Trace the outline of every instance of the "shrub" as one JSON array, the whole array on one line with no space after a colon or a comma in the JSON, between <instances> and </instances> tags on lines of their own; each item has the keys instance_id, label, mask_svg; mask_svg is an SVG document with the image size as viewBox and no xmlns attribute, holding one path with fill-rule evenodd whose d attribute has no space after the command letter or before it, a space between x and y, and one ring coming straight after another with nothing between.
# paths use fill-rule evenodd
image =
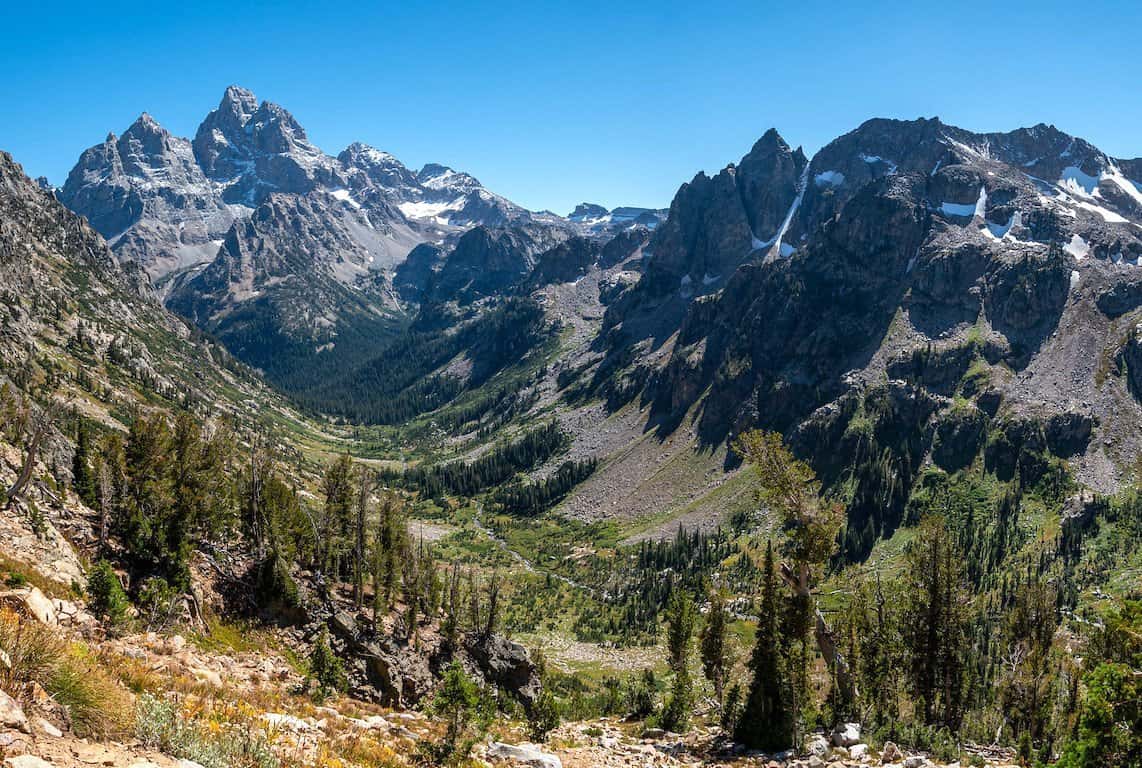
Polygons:
<instances>
[{"instance_id":1,"label":"shrub","mask_svg":"<svg viewBox=\"0 0 1142 768\"><path fill-rule=\"evenodd\" d=\"M95 614L105 619L113 625L121 624L126 619L129 603L127 596L117 576L109 563L105 560L99 560L88 573L86 590L89 606Z\"/></svg>"},{"instance_id":2,"label":"shrub","mask_svg":"<svg viewBox=\"0 0 1142 768\"><path fill-rule=\"evenodd\" d=\"M655 691L657 687L657 681L653 670L647 668L638 679L632 682L628 694L628 702L629 716L634 719L644 719L653 713L655 705Z\"/></svg>"},{"instance_id":3,"label":"shrub","mask_svg":"<svg viewBox=\"0 0 1142 768\"><path fill-rule=\"evenodd\" d=\"M245 728L226 729L218 733L210 733L198 723L182 716L171 702L159 699L149 694L141 694L136 705L136 735L145 747L164 752L174 757L195 762L206 768L280 768L281 762L273 753L267 741L259 732Z\"/></svg>"},{"instance_id":4,"label":"shrub","mask_svg":"<svg viewBox=\"0 0 1142 768\"><path fill-rule=\"evenodd\" d=\"M560 724L560 716L556 700L550 691L543 690L528 711L528 732L529 738L535 741L544 741L549 733Z\"/></svg>"},{"instance_id":5,"label":"shrub","mask_svg":"<svg viewBox=\"0 0 1142 768\"><path fill-rule=\"evenodd\" d=\"M132 704L129 696L97 661L84 646L77 644L72 646L51 672L43 685L55 701L66 709L72 727L76 734L82 737L108 738L122 735L128 732L131 724Z\"/></svg>"},{"instance_id":6,"label":"shrub","mask_svg":"<svg viewBox=\"0 0 1142 768\"><path fill-rule=\"evenodd\" d=\"M177 605L180 594L177 590L170 586L166 580L160 577L153 577L144 581L138 591L137 600L140 618L147 628L153 630L159 630L169 627L175 622Z\"/></svg>"},{"instance_id":7,"label":"shrub","mask_svg":"<svg viewBox=\"0 0 1142 768\"><path fill-rule=\"evenodd\" d=\"M309 659L310 677L316 684L315 699L322 700L337 692L342 692L347 689L348 683L343 665L330 646L327 630L323 628L314 646Z\"/></svg>"}]
</instances>

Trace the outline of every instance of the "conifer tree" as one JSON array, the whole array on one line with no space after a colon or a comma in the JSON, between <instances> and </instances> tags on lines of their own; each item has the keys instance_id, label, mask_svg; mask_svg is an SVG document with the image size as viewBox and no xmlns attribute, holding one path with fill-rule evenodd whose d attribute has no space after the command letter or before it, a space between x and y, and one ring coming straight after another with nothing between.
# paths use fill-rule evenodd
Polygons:
<instances>
[{"instance_id":1,"label":"conifer tree","mask_svg":"<svg viewBox=\"0 0 1142 768\"><path fill-rule=\"evenodd\" d=\"M959 729L963 711L964 655L966 648L966 607L967 597L962 557L941 517L929 516L922 520L913 546L906 553L907 586L904 641L909 660L910 688L919 701L924 722L945 725L953 730Z\"/></svg>"},{"instance_id":2,"label":"conifer tree","mask_svg":"<svg viewBox=\"0 0 1142 768\"><path fill-rule=\"evenodd\" d=\"M749 663L752 678L742 712L736 727L735 738L749 747L766 750L787 749L794 742L794 705L783 656L783 644L779 632L779 617L781 610L777 596L777 575L775 570L772 543L768 542L766 550L759 620L754 648Z\"/></svg>"},{"instance_id":3,"label":"conifer tree","mask_svg":"<svg viewBox=\"0 0 1142 768\"><path fill-rule=\"evenodd\" d=\"M727 672L727 637L729 617L724 596L719 590L713 590L710 595L709 608L700 636L700 650L704 673L715 689L715 697L720 708L724 702L724 690Z\"/></svg>"},{"instance_id":4,"label":"conifer tree","mask_svg":"<svg viewBox=\"0 0 1142 768\"><path fill-rule=\"evenodd\" d=\"M72 470L72 486L80 500L89 507L95 507L97 503L97 495L96 480L91 463L91 447L90 432L83 418L78 418L76 428L76 447L73 455Z\"/></svg>"},{"instance_id":5,"label":"conifer tree","mask_svg":"<svg viewBox=\"0 0 1142 768\"><path fill-rule=\"evenodd\" d=\"M348 534L353 514L353 465L351 455L345 453L336 458L328 467L322 481L324 505L320 535L320 566L329 578L339 580L344 576L343 570Z\"/></svg>"},{"instance_id":6,"label":"conifer tree","mask_svg":"<svg viewBox=\"0 0 1142 768\"><path fill-rule=\"evenodd\" d=\"M789 560L780 564L778 573L793 593L793 621L789 627L800 638L808 633L807 625L812 618L814 639L834 678L838 700L845 705L855 700L856 690L849 664L839 648L836 636L812 597L818 572L836 549L836 540L844 510L839 504L826 503L821 498L821 486L812 469L805 463L796 459L784 444L780 433L755 431L742 434L734 443L733 449L754 468L758 482L757 499L777 515L786 536L783 551ZM798 673L801 677L808 659L803 651Z\"/></svg>"},{"instance_id":7,"label":"conifer tree","mask_svg":"<svg viewBox=\"0 0 1142 768\"><path fill-rule=\"evenodd\" d=\"M667 646L670 667L674 674L670 697L663 709L661 725L669 731L683 731L688 727L693 701L693 686L689 671L688 658L692 638L696 622L696 613L693 602L688 593L676 587L667 610Z\"/></svg>"}]
</instances>

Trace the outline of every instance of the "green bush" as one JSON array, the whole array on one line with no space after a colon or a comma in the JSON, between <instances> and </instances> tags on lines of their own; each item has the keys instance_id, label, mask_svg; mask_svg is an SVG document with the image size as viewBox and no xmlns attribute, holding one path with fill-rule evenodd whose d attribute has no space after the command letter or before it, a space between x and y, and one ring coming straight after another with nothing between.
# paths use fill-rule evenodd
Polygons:
<instances>
[{"instance_id":1,"label":"green bush","mask_svg":"<svg viewBox=\"0 0 1142 768\"><path fill-rule=\"evenodd\" d=\"M549 691L543 690L528 711L528 736L534 741L541 742L545 740L548 734L558 726L561 720L556 699Z\"/></svg>"},{"instance_id":2,"label":"green bush","mask_svg":"<svg viewBox=\"0 0 1142 768\"><path fill-rule=\"evenodd\" d=\"M145 747L163 752L177 758L192 761L206 768L280 768L281 762L273 753L267 741L259 732L244 728L230 728L218 733L209 733L197 723L183 717L172 703L143 693L138 697L136 708L136 736Z\"/></svg>"},{"instance_id":3,"label":"green bush","mask_svg":"<svg viewBox=\"0 0 1142 768\"><path fill-rule=\"evenodd\" d=\"M348 685L346 674L342 663L330 647L327 629L323 628L312 650L309 660L309 669L310 678L316 683L315 698L322 701L335 693L346 691Z\"/></svg>"},{"instance_id":4,"label":"green bush","mask_svg":"<svg viewBox=\"0 0 1142 768\"><path fill-rule=\"evenodd\" d=\"M114 626L125 622L129 605L129 600L110 564L105 560L100 560L93 566L88 575L86 590L89 606L95 614L105 619Z\"/></svg>"},{"instance_id":5,"label":"green bush","mask_svg":"<svg viewBox=\"0 0 1142 768\"><path fill-rule=\"evenodd\" d=\"M147 628L153 630L159 630L167 628L173 624L176 618L177 602L180 596L179 592L168 584L166 580L160 577L153 577L144 581L138 590L137 599L140 619Z\"/></svg>"}]
</instances>

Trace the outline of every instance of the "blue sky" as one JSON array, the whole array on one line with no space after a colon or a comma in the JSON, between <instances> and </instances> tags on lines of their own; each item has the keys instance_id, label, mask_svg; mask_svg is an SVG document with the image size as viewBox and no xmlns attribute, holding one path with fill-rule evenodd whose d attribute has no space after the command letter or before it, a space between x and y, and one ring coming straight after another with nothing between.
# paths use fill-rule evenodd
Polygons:
<instances>
[{"instance_id":1,"label":"blue sky","mask_svg":"<svg viewBox=\"0 0 1142 768\"><path fill-rule=\"evenodd\" d=\"M243 2L125 3L7 2L0 11L0 148L10 151L32 176L44 174L60 185L82 149L124 129L145 109L174 133L189 137L229 84L238 83L292 111L315 143L333 155L357 139L391 152L412 167L435 160L471 172L488 186L531 208L567 212L578 201L666 207L679 183L737 160L769 126L810 153L867 118L932 116L974 130L1003 130L1044 121L1086 138L1114 156L1142 156L1142 52L1138 47L1142 4L1083 2L930 3L708 2L616 3L612 2L380 3Z\"/></svg>"}]
</instances>

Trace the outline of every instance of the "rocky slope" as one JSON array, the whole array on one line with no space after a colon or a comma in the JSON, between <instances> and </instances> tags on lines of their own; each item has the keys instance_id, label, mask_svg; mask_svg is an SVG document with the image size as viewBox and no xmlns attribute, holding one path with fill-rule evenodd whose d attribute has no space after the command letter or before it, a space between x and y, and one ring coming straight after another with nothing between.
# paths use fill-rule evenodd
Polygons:
<instances>
[{"instance_id":1,"label":"rocky slope","mask_svg":"<svg viewBox=\"0 0 1142 768\"><path fill-rule=\"evenodd\" d=\"M205 339L189 325L161 307L151 293L148 278L132 263L121 266L101 235L25 175L9 155L0 152L0 358L3 379L27 394L51 393L85 415L118 427L132 408L179 404L205 414L226 415L240 425L256 423L271 415L294 418L284 402L218 344Z\"/></svg>"},{"instance_id":2,"label":"rocky slope","mask_svg":"<svg viewBox=\"0 0 1142 768\"><path fill-rule=\"evenodd\" d=\"M1079 425L1080 440L1057 452L1071 460L1083 481L1107 491L1129 478L1142 411L1114 364L1131 354L1130 329L1138 322L1142 243L1137 161L1112 159L1090 145L1044 125L1004 134L973 134L929 119L910 122L875 120L827 145L810 162L770 131L741 162L710 179L701 174L679 191L667 222L654 231L643 277L609 307L605 330L609 351L599 364L611 385L632 371L643 370L654 415L670 424L693 412L701 442L714 446L740 429L759 424L793 432L810 456L828 450L868 391L885 386L931 404L910 418L928 453L957 402L965 400L984 425L962 447L969 457L981 448L986 431L1009 419L1049 424L1057 417ZM669 359L650 353L664 339Z\"/></svg>"},{"instance_id":3,"label":"rocky slope","mask_svg":"<svg viewBox=\"0 0 1142 768\"><path fill-rule=\"evenodd\" d=\"M747 502L724 451L727 439L752 425L782 429L830 480L869 452L890 449L907 484L925 464L955 470L980 457L990 465L1019 466L1030 482L1053 461L1066 461L1080 482L1107 493L1132 480L1142 418L1136 372L1138 324L1142 317L1142 223L1139 161L1111 158L1082 140L1043 125L1002 134L976 134L930 119L911 121L872 120L826 146L810 160L770 130L737 165L682 185L664 222L643 242L625 232L592 253L572 239L531 259L534 280L500 280L482 296L525 291L542 304L548 321L569 330L546 378L536 384L535 412L553 410L574 438L569 457L600 459L600 468L562 503L562 512L587 519L616 516L707 523ZM405 265L412 294L422 291L463 248L458 248L424 250ZM480 273L476 261L451 272L461 288ZM604 213L585 204L572 215L584 221Z\"/></svg>"}]
</instances>

